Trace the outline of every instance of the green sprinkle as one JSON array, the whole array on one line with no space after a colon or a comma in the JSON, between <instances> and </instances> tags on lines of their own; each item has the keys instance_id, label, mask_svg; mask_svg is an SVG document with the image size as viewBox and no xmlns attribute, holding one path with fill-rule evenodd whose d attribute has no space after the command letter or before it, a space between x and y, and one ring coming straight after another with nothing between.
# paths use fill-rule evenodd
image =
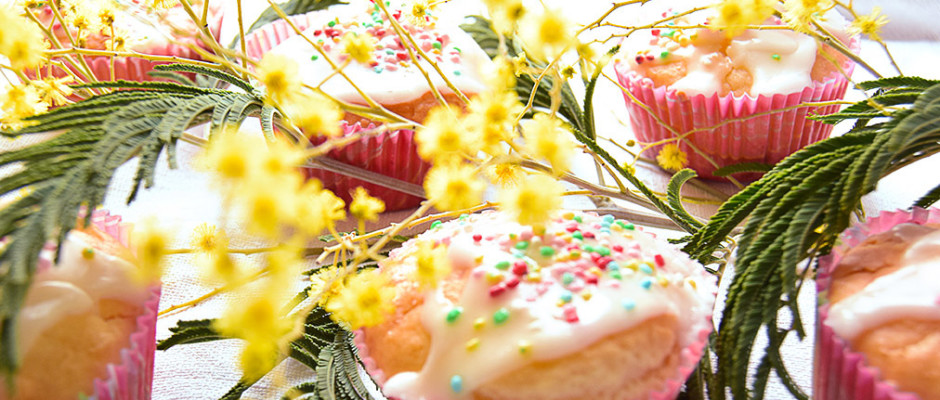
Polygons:
<instances>
[{"instance_id":1,"label":"green sprinkle","mask_svg":"<svg viewBox=\"0 0 940 400\"><path fill-rule=\"evenodd\" d=\"M515 233L511 233L508 235L511 240L515 240L517 236Z\"/></svg>"},{"instance_id":2,"label":"green sprinkle","mask_svg":"<svg viewBox=\"0 0 940 400\"><path fill-rule=\"evenodd\" d=\"M461 72L459 71L455 71L453 72L455 76L460 76L461 74Z\"/></svg>"},{"instance_id":3,"label":"green sprinkle","mask_svg":"<svg viewBox=\"0 0 940 400\"><path fill-rule=\"evenodd\" d=\"M495 263L495 268L501 270L506 270L509 268L510 264L510 262L508 261L501 261L496 264Z\"/></svg>"},{"instance_id":4,"label":"green sprinkle","mask_svg":"<svg viewBox=\"0 0 940 400\"><path fill-rule=\"evenodd\" d=\"M330 20L332 21L329 21L327 25L330 27L334 27L336 25L336 21L334 20Z\"/></svg>"},{"instance_id":5,"label":"green sprinkle","mask_svg":"<svg viewBox=\"0 0 940 400\"><path fill-rule=\"evenodd\" d=\"M581 231L575 231L572 235L572 237L579 240L583 240L583 233L582 235Z\"/></svg>"},{"instance_id":6,"label":"green sprinkle","mask_svg":"<svg viewBox=\"0 0 940 400\"><path fill-rule=\"evenodd\" d=\"M379 67L375 67L374 70L375 73L379 73L383 72L383 69Z\"/></svg>"},{"instance_id":7,"label":"green sprinkle","mask_svg":"<svg viewBox=\"0 0 940 400\"><path fill-rule=\"evenodd\" d=\"M670 38L674 36L676 32L674 31L676 30L670 30L661 34L661 36L670 37Z\"/></svg>"},{"instance_id":8,"label":"green sprinkle","mask_svg":"<svg viewBox=\"0 0 940 400\"><path fill-rule=\"evenodd\" d=\"M566 285L573 283L575 278L573 274L569 272L567 272L563 274L562 279L563 284Z\"/></svg>"},{"instance_id":9,"label":"green sprinkle","mask_svg":"<svg viewBox=\"0 0 940 400\"><path fill-rule=\"evenodd\" d=\"M442 48L442 44L439 42L436 41L432 43L432 47L435 49L440 49Z\"/></svg>"},{"instance_id":10,"label":"green sprinkle","mask_svg":"<svg viewBox=\"0 0 940 400\"><path fill-rule=\"evenodd\" d=\"M468 214L462 214L457 218L461 221L465 221L469 216Z\"/></svg>"},{"instance_id":11,"label":"green sprinkle","mask_svg":"<svg viewBox=\"0 0 940 400\"><path fill-rule=\"evenodd\" d=\"M312 55L311 58L312 61L317 61L319 57L317 56L319 55Z\"/></svg>"},{"instance_id":12,"label":"green sprinkle","mask_svg":"<svg viewBox=\"0 0 940 400\"><path fill-rule=\"evenodd\" d=\"M582 247L583 251L588 252L586 253L591 253L595 251L595 250L593 247L589 245L586 245Z\"/></svg>"},{"instance_id":13,"label":"green sprinkle","mask_svg":"<svg viewBox=\"0 0 940 400\"><path fill-rule=\"evenodd\" d=\"M431 227L429 228L433 229L438 228L443 223L440 221L434 221L431 225Z\"/></svg>"},{"instance_id":14,"label":"green sprinkle","mask_svg":"<svg viewBox=\"0 0 940 400\"><path fill-rule=\"evenodd\" d=\"M667 51L662 51L660 54L660 58L666 59L669 55L669 52Z\"/></svg>"},{"instance_id":15,"label":"green sprinkle","mask_svg":"<svg viewBox=\"0 0 940 400\"><path fill-rule=\"evenodd\" d=\"M576 222L581 223L583 222L583 219L581 215L575 215L573 218Z\"/></svg>"},{"instance_id":16,"label":"green sprinkle","mask_svg":"<svg viewBox=\"0 0 940 400\"><path fill-rule=\"evenodd\" d=\"M571 292L569 291L565 291L560 295L560 299L564 302L567 303L571 302L573 296Z\"/></svg>"},{"instance_id":17,"label":"green sprinkle","mask_svg":"<svg viewBox=\"0 0 940 400\"><path fill-rule=\"evenodd\" d=\"M622 278L622 274L619 269L617 270L613 270L609 272L610 277L614 279L621 280Z\"/></svg>"},{"instance_id":18,"label":"green sprinkle","mask_svg":"<svg viewBox=\"0 0 940 400\"><path fill-rule=\"evenodd\" d=\"M549 257L555 254L555 250L550 246L542 246L540 249L540 254L545 257Z\"/></svg>"},{"instance_id":19,"label":"green sprinkle","mask_svg":"<svg viewBox=\"0 0 940 400\"><path fill-rule=\"evenodd\" d=\"M385 51L387 55L393 55L394 53L394 51L392 50L387 50Z\"/></svg>"},{"instance_id":20,"label":"green sprinkle","mask_svg":"<svg viewBox=\"0 0 940 400\"><path fill-rule=\"evenodd\" d=\"M446 320L448 323L452 323L456 321L462 313L463 311L461 307L456 307L454 308L453 308L448 312L446 316Z\"/></svg>"},{"instance_id":21,"label":"green sprinkle","mask_svg":"<svg viewBox=\"0 0 940 400\"><path fill-rule=\"evenodd\" d=\"M493 315L493 319L494 323L498 325L503 323L507 321L510 315L508 309L504 308L500 308L500 309L496 311Z\"/></svg>"},{"instance_id":22,"label":"green sprinkle","mask_svg":"<svg viewBox=\"0 0 940 400\"><path fill-rule=\"evenodd\" d=\"M594 250L602 256L608 256L611 254L610 249L606 248L608 247L601 247L597 248Z\"/></svg>"},{"instance_id":23,"label":"green sprinkle","mask_svg":"<svg viewBox=\"0 0 940 400\"><path fill-rule=\"evenodd\" d=\"M778 61L781 59L781 56L778 54L773 54L772 53L771 58Z\"/></svg>"},{"instance_id":24,"label":"green sprinkle","mask_svg":"<svg viewBox=\"0 0 940 400\"><path fill-rule=\"evenodd\" d=\"M515 244L515 248L519 250L524 250L528 249L529 245L529 242L527 241L520 241Z\"/></svg>"},{"instance_id":25,"label":"green sprinkle","mask_svg":"<svg viewBox=\"0 0 940 400\"><path fill-rule=\"evenodd\" d=\"M457 47L453 47L453 48L456 52L461 53L462 51L461 49Z\"/></svg>"}]
</instances>

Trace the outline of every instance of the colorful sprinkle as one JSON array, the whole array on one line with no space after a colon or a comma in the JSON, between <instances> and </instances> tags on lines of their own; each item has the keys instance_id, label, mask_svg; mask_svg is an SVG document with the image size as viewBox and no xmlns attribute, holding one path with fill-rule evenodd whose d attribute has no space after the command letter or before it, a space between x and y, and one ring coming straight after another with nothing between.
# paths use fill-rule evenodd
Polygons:
<instances>
[{"instance_id":1,"label":"colorful sprinkle","mask_svg":"<svg viewBox=\"0 0 940 400\"><path fill-rule=\"evenodd\" d=\"M580 215L575 215L573 218L576 222L581 223L583 222L582 216Z\"/></svg>"},{"instance_id":2,"label":"colorful sprinkle","mask_svg":"<svg viewBox=\"0 0 940 400\"><path fill-rule=\"evenodd\" d=\"M573 296L571 292L566 290L565 292L564 290L560 296L560 300L564 302L565 303L570 303L572 300Z\"/></svg>"},{"instance_id":3,"label":"colorful sprinkle","mask_svg":"<svg viewBox=\"0 0 940 400\"><path fill-rule=\"evenodd\" d=\"M441 226L442 224L442 222L438 220L433 222L430 227L431 229L435 229Z\"/></svg>"},{"instance_id":4,"label":"colorful sprinkle","mask_svg":"<svg viewBox=\"0 0 940 400\"><path fill-rule=\"evenodd\" d=\"M453 375L450 381L450 386L452 390L456 393L460 393L462 391L463 387L463 381L461 376L459 375Z\"/></svg>"},{"instance_id":5,"label":"colorful sprinkle","mask_svg":"<svg viewBox=\"0 0 940 400\"><path fill-rule=\"evenodd\" d=\"M664 59L668 57L670 53L668 52L670 51L662 51L660 54L660 58Z\"/></svg>"},{"instance_id":6,"label":"colorful sprinkle","mask_svg":"<svg viewBox=\"0 0 940 400\"><path fill-rule=\"evenodd\" d=\"M493 314L493 320L495 324L499 325L507 321L510 315L509 310L505 308L501 308Z\"/></svg>"},{"instance_id":7,"label":"colorful sprinkle","mask_svg":"<svg viewBox=\"0 0 940 400\"><path fill-rule=\"evenodd\" d=\"M488 282L492 284L498 283L502 281L504 278L503 274L497 271L487 271L485 277L487 281Z\"/></svg>"},{"instance_id":8,"label":"colorful sprinkle","mask_svg":"<svg viewBox=\"0 0 940 400\"><path fill-rule=\"evenodd\" d=\"M528 271L528 265L523 261L515 261L517 262L513 263L512 272L516 275L525 275Z\"/></svg>"},{"instance_id":9,"label":"colorful sprinkle","mask_svg":"<svg viewBox=\"0 0 940 400\"><path fill-rule=\"evenodd\" d=\"M475 350L479 347L480 342L479 338L473 338L469 340L468 340L465 345L465 349L470 352L474 351Z\"/></svg>"},{"instance_id":10,"label":"colorful sprinkle","mask_svg":"<svg viewBox=\"0 0 940 400\"><path fill-rule=\"evenodd\" d=\"M555 253L555 249L550 246L542 246L539 251L542 256L546 257L550 257L554 255Z\"/></svg>"},{"instance_id":11,"label":"colorful sprinkle","mask_svg":"<svg viewBox=\"0 0 940 400\"><path fill-rule=\"evenodd\" d=\"M562 283L567 286L574 282L575 277L571 272L567 272L563 274L562 279Z\"/></svg>"},{"instance_id":12,"label":"colorful sprinkle","mask_svg":"<svg viewBox=\"0 0 940 400\"><path fill-rule=\"evenodd\" d=\"M621 280L622 279L622 275L620 271L618 270L614 270L609 273L610 277L617 280Z\"/></svg>"},{"instance_id":13,"label":"colorful sprinkle","mask_svg":"<svg viewBox=\"0 0 940 400\"><path fill-rule=\"evenodd\" d=\"M777 61L778 61L782 58L781 57L779 54L773 54L772 53L771 58Z\"/></svg>"},{"instance_id":14,"label":"colorful sprinkle","mask_svg":"<svg viewBox=\"0 0 940 400\"><path fill-rule=\"evenodd\" d=\"M473 329L478 330L483 329L485 327L486 323L485 319L482 317L478 317L480 318L475 319L473 325Z\"/></svg>"},{"instance_id":15,"label":"colorful sprinkle","mask_svg":"<svg viewBox=\"0 0 940 400\"><path fill-rule=\"evenodd\" d=\"M653 280L649 278L644 278L641 282L640 284L644 289L649 290L651 287L653 283Z\"/></svg>"},{"instance_id":16,"label":"colorful sprinkle","mask_svg":"<svg viewBox=\"0 0 940 400\"><path fill-rule=\"evenodd\" d=\"M532 344L529 341L525 340L520 340L518 343L518 347L520 354L526 354L530 352Z\"/></svg>"},{"instance_id":17,"label":"colorful sprinkle","mask_svg":"<svg viewBox=\"0 0 940 400\"><path fill-rule=\"evenodd\" d=\"M517 242L514 247L519 250L524 250L528 249L529 245L529 242L527 241L519 241L521 242Z\"/></svg>"},{"instance_id":18,"label":"colorful sprinkle","mask_svg":"<svg viewBox=\"0 0 940 400\"><path fill-rule=\"evenodd\" d=\"M501 261L497 263L496 263L494 267L497 269L502 270L506 270L509 268L510 264L510 262L508 261Z\"/></svg>"},{"instance_id":19,"label":"colorful sprinkle","mask_svg":"<svg viewBox=\"0 0 940 400\"><path fill-rule=\"evenodd\" d=\"M317 61L319 57L318 55L312 55L310 59L313 61Z\"/></svg>"},{"instance_id":20,"label":"colorful sprinkle","mask_svg":"<svg viewBox=\"0 0 940 400\"><path fill-rule=\"evenodd\" d=\"M446 321L449 323L454 323L460 316L463 312L463 309L460 307L454 307L447 313L446 317Z\"/></svg>"},{"instance_id":21,"label":"colorful sprinkle","mask_svg":"<svg viewBox=\"0 0 940 400\"><path fill-rule=\"evenodd\" d=\"M625 298L621 300L621 304L624 309L628 311L632 311L636 306L636 302L634 300L627 298Z\"/></svg>"},{"instance_id":22,"label":"colorful sprinkle","mask_svg":"<svg viewBox=\"0 0 940 400\"><path fill-rule=\"evenodd\" d=\"M95 254L94 249L92 248L84 248L81 253L83 258L89 260L94 258Z\"/></svg>"},{"instance_id":23,"label":"colorful sprinkle","mask_svg":"<svg viewBox=\"0 0 940 400\"><path fill-rule=\"evenodd\" d=\"M568 305L563 308L562 312L566 322L572 323L580 321L578 316L576 308L572 305Z\"/></svg>"},{"instance_id":24,"label":"colorful sprinkle","mask_svg":"<svg viewBox=\"0 0 940 400\"><path fill-rule=\"evenodd\" d=\"M647 274L652 275L653 273L653 269L646 263L644 263L638 266L639 270Z\"/></svg>"},{"instance_id":25,"label":"colorful sprinkle","mask_svg":"<svg viewBox=\"0 0 940 400\"><path fill-rule=\"evenodd\" d=\"M661 267L665 266L665 262L664 258L661 254L657 254L654 256L654 260L656 264L656 266L661 268Z\"/></svg>"}]
</instances>

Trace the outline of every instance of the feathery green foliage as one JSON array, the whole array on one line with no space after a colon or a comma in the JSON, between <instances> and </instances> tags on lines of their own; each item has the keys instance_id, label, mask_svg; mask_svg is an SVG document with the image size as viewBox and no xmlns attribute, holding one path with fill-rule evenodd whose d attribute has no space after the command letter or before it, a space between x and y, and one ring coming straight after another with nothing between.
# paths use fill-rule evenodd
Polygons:
<instances>
[{"instance_id":1,"label":"feathery green foliage","mask_svg":"<svg viewBox=\"0 0 940 400\"><path fill-rule=\"evenodd\" d=\"M881 178L914 161L940 151L940 83L916 78L889 78L860 84L863 88L876 90L870 99L855 104L836 114L815 118L828 123L856 120L856 125L849 133L809 146L782 161L761 179L743 190L723 204L709 223L686 238L684 250L694 258L707 262L733 228L746 220L743 233L739 239L738 257L715 344L718 361L717 378L722 386L730 389L734 398L762 398L771 372L775 373L796 398L808 398L789 377L780 356L780 346L791 331L802 339L805 334L796 300L805 277L811 270L813 259L830 251L838 235L849 225L851 214L860 207L861 196L874 190ZM754 353L755 339L762 330L769 340L756 371L749 376L749 361ZM791 314L793 322L788 326L777 326L781 311ZM924 196L923 205L936 200L938 188ZM809 263L801 273L799 262L809 259Z\"/></svg>"},{"instance_id":2,"label":"feathery green foliage","mask_svg":"<svg viewBox=\"0 0 940 400\"><path fill-rule=\"evenodd\" d=\"M75 226L81 210L93 209L101 204L116 169L137 156L139 161L128 202L133 201L140 188L153 186L155 168L160 155L165 149L170 167L175 167L176 144L187 128L210 120L216 108L227 108L237 102L245 105L226 114L226 121L238 123L263 107L262 98L255 92L243 93L196 87L185 83L116 81L76 85L85 88L121 89L25 119L31 125L15 131L0 132L4 136L15 137L43 132L62 131L56 138L0 155L0 166L15 165L23 167L0 179L0 195L19 196L0 218L0 235L8 237L8 244L0 250L0 369L6 374L16 371L18 358L15 352L15 321L36 268L40 250L50 241L60 244L69 230ZM163 72L204 73L243 88L250 88L248 83L228 74L206 68L166 64L157 69Z\"/></svg>"}]
</instances>

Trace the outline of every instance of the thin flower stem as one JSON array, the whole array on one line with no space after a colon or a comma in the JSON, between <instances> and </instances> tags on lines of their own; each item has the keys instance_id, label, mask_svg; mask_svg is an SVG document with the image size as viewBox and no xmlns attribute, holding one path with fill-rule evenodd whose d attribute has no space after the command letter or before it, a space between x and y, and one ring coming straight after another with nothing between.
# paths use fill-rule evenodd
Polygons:
<instances>
[{"instance_id":1,"label":"thin flower stem","mask_svg":"<svg viewBox=\"0 0 940 400\"><path fill-rule=\"evenodd\" d=\"M72 47L77 47L77 43L68 28L68 25L65 21L59 9L58 2L54 1L48 3L56 19L62 27L62 29L69 41ZM83 56L79 55L78 59L88 78L91 82L97 82L97 80Z\"/></svg>"},{"instance_id":2,"label":"thin flower stem","mask_svg":"<svg viewBox=\"0 0 940 400\"><path fill-rule=\"evenodd\" d=\"M585 31L597 27L611 14L618 9L625 6L633 4L644 4L651 0L628 0L630 1L619 2L615 3L602 15L593 22L586 25L577 31L576 36L579 35Z\"/></svg>"},{"instance_id":3,"label":"thin flower stem","mask_svg":"<svg viewBox=\"0 0 940 400\"><path fill-rule=\"evenodd\" d=\"M175 56L167 56L147 54L129 51L116 51L92 49L76 47L70 49L52 50L48 54L55 56L69 54L100 56L133 57L158 62L162 62L183 63L201 66L214 69L221 69L218 64L194 60L187 58Z\"/></svg>"},{"instance_id":4,"label":"thin flower stem","mask_svg":"<svg viewBox=\"0 0 940 400\"><path fill-rule=\"evenodd\" d=\"M239 29L240 46L242 54L247 54L244 25L243 24L243 17L242 0L237 0L237 4L238 12L237 17ZM247 62L247 57L242 59L242 67L247 70L248 67ZM243 72L243 79L248 80L248 74ZM206 1L206 10L208 7L208 1Z\"/></svg>"}]
</instances>

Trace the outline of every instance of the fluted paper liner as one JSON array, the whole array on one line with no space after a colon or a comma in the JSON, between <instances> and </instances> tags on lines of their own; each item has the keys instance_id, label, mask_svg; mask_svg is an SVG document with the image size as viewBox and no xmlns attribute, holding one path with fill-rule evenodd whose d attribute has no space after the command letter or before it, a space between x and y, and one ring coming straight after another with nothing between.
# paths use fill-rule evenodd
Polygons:
<instances>
[{"instance_id":1,"label":"fluted paper liner","mask_svg":"<svg viewBox=\"0 0 940 400\"><path fill-rule=\"evenodd\" d=\"M830 306L827 299L833 269L848 249L858 245L869 236L884 232L901 223L940 223L940 209L929 209L915 208L911 211L884 212L862 224L851 227L842 233L836 246L830 254L820 259L816 282L818 294L818 308L816 328L816 343L814 367L813 398L817 400L920 400L919 396L908 392L904 392L880 378L880 374L877 369L866 364L864 355L850 349L847 343L834 332L826 323Z\"/></svg>"}]
</instances>

